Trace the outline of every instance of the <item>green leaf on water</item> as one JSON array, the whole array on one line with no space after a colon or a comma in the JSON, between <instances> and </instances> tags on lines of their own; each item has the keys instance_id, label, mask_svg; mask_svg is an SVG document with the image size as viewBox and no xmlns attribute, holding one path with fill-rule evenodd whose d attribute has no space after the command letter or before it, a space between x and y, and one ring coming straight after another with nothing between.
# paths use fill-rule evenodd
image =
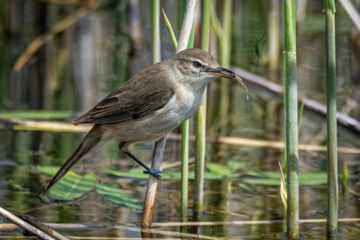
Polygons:
<instances>
[{"instance_id":1,"label":"green leaf on water","mask_svg":"<svg viewBox=\"0 0 360 240\"><path fill-rule=\"evenodd\" d=\"M207 163L206 167L210 170L210 172L216 175L223 175L228 176L232 175L232 170L228 167L220 164L214 163Z\"/></svg>"},{"instance_id":2,"label":"green leaf on water","mask_svg":"<svg viewBox=\"0 0 360 240\"><path fill-rule=\"evenodd\" d=\"M229 162L228 160L228 165L231 169L233 171L239 170L239 169L243 168L246 164L247 163L239 161L231 160Z\"/></svg>"},{"instance_id":3,"label":"green leaf on water","mask_svg":"<svg viewBox=\"0 0 360 240\"><path fill-rule=\"evenodd\" d=\"M110 184L103 184L105 185L96 184L96 190L100 196L114 203L118 204L122 204L128 207L138 209L142 209L142 205L140 204L138 200L133 198L127 194L122 190Z\"/></svg>"},{"instance_id":4,"label":"green leaf on water","mask_svg":"<svg viewBox=\"0 0 360 240\"><path fill-rule=\"evenodd\" d=\"M280 172L262 172L258 171L260 172L254 171L248 171L244 174L251 176L262 178L275 178L280 179ZM286 177L286 174L285 175Z\"/></svg>"},{"instance_id":5,"label":"green leaf on water","mask_svg":"<svg viewBox=\"0 0 360 240\"><path fill-rule=\"evenodd\" d=\"M252 177L245 177L243 181L247 183L253 184L266 185L276 185L280 186L280 173L278 172L260 172L250 171L245 174ZM327 173L300 173L299 176L299 184L302 185L314 185L325 184L327 181ZM284 174L285 180L286 178L286 174ZM257 177L258 178L253 178L253 177ZM340 174L339 177L341 176Z\"/></svg>"},{"instance_id":6,"label":"green leaf on water","mask_svg":"<svg viewBox=\"0 0 360 240\"><path fill-rule=\"evenodd\" d=\"M279 179L265 178L267 179L261 178L247 178L243 179L244 184L245 183L258 185L275 186L280 186L280 177Z\"/></svg>"},{"instance_id":7,"label":"green leaf on water","mask_svg":"<svg viewBox=\"0 0 360 240\"><path fill-rule=\"evenodd\" d=\"M124 177L142 179L147 179L150 177L146 174L143 174L141 169L133 169L127 172L126 172L115 170L107 170L106 173L112 175L119 177ZM165 171L161 173L162 177L162 180L180 180L181 178L181 172L171 172ZM225 176L217 174L216 174L209 172L205 172L204 174L204 178L208 180L211 179L221 179ZM189 179L194 179L194 172L189 172ZM231 175L226 175L226 177L237 177L240 175L238 174L229 174Z\"/></svg>"},{"instance_id":8,"label":"green leaf on water","mask_svg":"<svg viewBox=\"0 0 360 240\"><path fill-rule=\"evenodd\" d=\"M70 117L72 113L71 111L52 111L32 110L26 110L22 111L13 111L1 112L0 114L0 118L17 119L62 119Z\"/></svg>"},{"instance_id":9,"label":"green leaf on water","mask_svg":"<svg viewBox=\"0 0 360 240\"><path fill-rule=\"evenodd\" d=\"M62 179L53 186L46 195L53 200L61 200L63 201L76 199L89 192L95 187L96 181L95 177L93 173L87 173L84 175L79 175L72 171L69 171ZM58 167L48 166L37 166L37 169L41 172L53 176L56 174L59 169Z\"/></svg>"},{"instance_id":10,"label":"green leaf on water","mask_svg":"<svg viewBox=\"0 0 360 240\"><path fill-rule=\"evenodd\" d=\"M239 184L240 188L241 188L245 191L250 192L254 192L255 190L247 185L242 183Z\"/></svg>"},{"instance_id":11,"label":"green leaf on water","mask_svg":"<svg viewBox=\"0 0 360 240\"><path fill-rule=\"evenodd\" d=\"M21 191L23 189L23 185L21 184L19 184L18 179L11 179L7 181L8 187L10 189L14 191Z\"/></svg>"}]
</instances>

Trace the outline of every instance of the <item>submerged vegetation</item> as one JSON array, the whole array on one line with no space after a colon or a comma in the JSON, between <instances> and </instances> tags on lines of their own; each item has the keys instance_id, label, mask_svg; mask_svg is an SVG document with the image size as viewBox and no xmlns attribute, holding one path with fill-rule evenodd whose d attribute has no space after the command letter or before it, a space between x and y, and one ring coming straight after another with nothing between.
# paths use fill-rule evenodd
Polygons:
<instances>
[{"instance_id":1,"label":"submerged vegetation","mask_svg":"<svg viewBox=\"0 0 360 240\"><path fill-rule=\"evenodd\" d=\"M281 239L306 235L310 239L325 239L326 234L344 240L358 235L360 183L358 179L359 157L360 112L359 103L360 55L358 22L359 12L349 1L339 1L335 18L335 1L264 1L166 1L28 0L3 0L1 4L0 37L1 50L0 91L0 207L20 215L29 214L43 222L64 223L75 228L72 233L77 234L75 223L94 224L78 234L100 237L134 237L154 238L165 235L176 237L215 239L225 236L231 238L276 236ZM43 188L81 139L81 133L88 130L87 126L71 126L70 121L80 113L88 110L115 88L147 66L167 58L186 46L200 48L210 52L224 68L231 68L242 77L249 90L249 98L238 83L220 79L212 82L207 89L205 100L195 117L168 135L164 151L165 139L159 141L153 153L150 146L139 142L131 148L143 161L153 158L153 167L164 169L162 181L150 178L119 154L115 140L85 158L44 196L38 197ZM189 43L180 35L187 4L196 3L195 19L189 19L191 31ZM282 164L285 174L279 172L279 164L285 156L286 162ZM338 193L338 180L342 180L342 195ZM150 228L141 230L139 223ZM12 237L20 233L8 232ZM116 228L102 228L111 225Z\"/></svg>"}]
</instances>

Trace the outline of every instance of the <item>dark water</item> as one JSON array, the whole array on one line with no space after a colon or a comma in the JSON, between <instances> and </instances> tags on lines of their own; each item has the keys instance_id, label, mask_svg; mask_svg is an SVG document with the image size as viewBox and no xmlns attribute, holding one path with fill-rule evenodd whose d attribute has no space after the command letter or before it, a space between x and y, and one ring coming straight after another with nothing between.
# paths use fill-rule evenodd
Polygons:
<instances>
[{"instance_id":1,"label":"dark water","mask_svg":"<svg viewBox=\"0 0 360 240\"><path fill-rule=\"evenodd\" d=\"M204 236L247 239L284 239L283 211L278 185L254 181L255 177L248 177L249 173L278 172L278 163L283 161L282 149L215 143L207 143L206 162L227 166L231 160L244 164L241 169L234 171L237 176L214 179L205 179L203 222L209 222L215 225L196 227L164 226L153 229L153 235L141 235L139 227L142 212L104 199L94 190L75 200L59 202L43 202L38 196L49 181L49 176L36 170L35 166L60 166L74 150L84 134L77 133L2 130L0 132L0 206L15 213L31 215L42 222L55 223L78 223L100 225L96 228L58 230L65 235L122 238L179 238L178 233L200 234ZM1 37L0 110L5 113L11 110L38 109L51 110L69 110L74 112L71 117L57 120L69 122L76 116L90 108L110 91L150 63L150 1L139 1L140 37L136 34L131 16L136 15L137 6L129 1L110 1L46 43L19 72L11 71L12 66L31 41L66 16L75 12L76 6L65 6L35 1L17 1L3 0L2 4ZM262 54L266 53L269 34L266 14L269 4L263 1L234 1L232 64L271 79L278 84L282 82L280 69L271 70L269 66L262 63ZM283 138L282 102L254 89L250 89L250 101L246 102L242 88L232 83L231 115L213 127L230 126L229 136L280 142ZM324 39L322 1L311 1L308 5L305 19L298 27L298 81L300 94L325 104L326 96ZM338 110L359 120L358 78L353 66L355 56L350 39L351 24L339 5L336 13L337 45ZM131 177L119 178L105 173L109 169L128 171L134 168L134 164L119 152L115 142L110 142L78 163L74 169L77 173L94 172L98 183L111 183L142 203L148 180ZM360 209L359 154L339 153L339 173L343 173L343 164L347 163L350 176L345 189L339 184L339 219L346 219L339 223L339 239L358 239L360 222ZM180 180L164 180L159 182L156 202L155 223L180 222ZM300 185L300 219L311 220L326 219L327 198L326 183ZM300 143L326 146L326 119L305 109L301 122ZM326 173L326 153L300 150L299 167L301 173ZM306 222L300 224L302 237L312 239L325 239L325 222ZM360 149L359 134L343 127L338 127L338 146ZM176 162L180 160L180 141L169 138L167 142L164 162ZM162 3L178 36L179 7L177 0ZM135 155L148 164L151 156L151 146L136 144L132 149ZM167 36L166 29L162 26L162 55L165 59L173 54L172 46ZM188 221L192 221L193 180L190 179ZM269 219L268 223L241 224L233 221L255 221ZM21 236L19 232L8 232L2 231L0 237ZM211 87L216 97L218 84L214 82ZM190 158L194 156L194 148L190 144ZM179 171L179 166L165 171ZM173 231L166 235L160 231ZM212 54L217 55L216 49L212 49Z\"/></svg>"}]
</instances>

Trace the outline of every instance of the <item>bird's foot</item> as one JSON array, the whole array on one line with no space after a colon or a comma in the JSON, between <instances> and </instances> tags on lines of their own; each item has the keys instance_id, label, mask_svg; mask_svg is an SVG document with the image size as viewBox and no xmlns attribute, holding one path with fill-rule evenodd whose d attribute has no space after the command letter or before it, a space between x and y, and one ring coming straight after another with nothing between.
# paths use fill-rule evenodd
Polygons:
<instances>
[{"instance_id":1,"label":"bird's foot","mask_svg":"<svg viewBox=\"0 0 360 240\"><path fill-rule=\"evenodd\" d=\"M149 170L144 170L143 173L147 174L151 174L153 176L158 179L161 179L162 177L160 173L163 171L162 169L158 170L150 168Z\"/></svg>"}]
</instances>

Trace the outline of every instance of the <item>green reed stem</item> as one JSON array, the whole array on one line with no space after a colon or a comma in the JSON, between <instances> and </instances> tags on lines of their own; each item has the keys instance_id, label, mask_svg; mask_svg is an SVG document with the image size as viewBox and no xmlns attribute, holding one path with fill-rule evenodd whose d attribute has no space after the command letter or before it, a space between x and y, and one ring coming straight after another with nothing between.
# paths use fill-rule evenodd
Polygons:
<instances>
[{"instance_id":1,"label":"green reed stem","mask_svg":"<svg viewBox=\"0 0 360 240\"><path fill-rule=\"evenodd\" d=\"M152 0L152 13L151 17L152 21L152 30L151 28L152 34L152 64L154 64L161 61L160 41L160 37L159 20L159 13L160 15L159 7L160 5L159 0Z\"/></svg>"},{"instance_id":2,"label":"green reed stem","mask_svg":"<svg viewBox=\"0 0 360 240\"><path fill-rule=\"evenodd\" d=\"M158 179L149 174L149 179L145 196L142 218L141 222L143 227L147 227L151 224L153 216L154 210L155 198L157 189L157 185ZM159 0L152 0L152 61L152 65L160 61L161 61L160 42L159 17L160 11L160 5ZM166 137L163 137L155 143L153 152L151 168L159 170L161 163L164 150L166 142Z\"/></svg>"},{"instance_id":3,"label":"green reed stem","mask_svg":"<svg viewBox=\"0 0 360 240\"><path fill-rule=\"evenodd\" d=\"M209 40L210 28L210 0L203 0L203 7L202 26L202 31L201 42L201 46L202 50L207 51L209 51L209 44L210 38Z\"/></svg>"},{"instance_id":4,"label":"green reed stem","mask_svg":"<svg viewBox=\"0 0 360 240\"><path fill-rule=\"evenodd\" d=\"M280 19L279 21L280 16L281 16L279 12L280 10L280 1L276 0L271 0L267 2L269 2L268 20L268 32L269 36L268 45L268 63L269 77L270 81L275 82L277 82L278 76L277 71L279 67L279 57L280 49L279 49L281 41L280 36L281 38L280 27Z\"/></svg>"},{"instance_id":5,"label":"green reed stem","mask_svg":"<svg viewBox=\"0 0 360 240\"><path fill-rule=\"evenodd\" d=\"M214 8L213 4L211 4L210 9L210 17L211 23L215 32L216 35L219 42L220 47L221 46L225 43L222 43L224 39L222 36L224 35L224 32L221 25Z\"/></svg>"},{"instance_id":6,"label":"green reed stem","mask_svg":"<svg viewBox=\"0 0 360 240\"><path fill-rule=\"evenodd\" d=\"M336 233L338 224L338 177L337 154L337 131L336 108L336 57L335 34L335 4L334 0L325 0L324 5L324 9L326 21L326 67L327 89L327 146L328 180L328 207L327 230L329 235L333 235Z\"/></svg>"},{"instance_id":7,"label":"green reed stem","mask_svg":"<svg viewBox=\"0 0 360 240\"><path fill-rule=\"evenodd\" d=\"M295 8L295 0L284 0L285 30L285 49L286 81L286 141L287 163L287 174L288 178L287 183L288 198L287 221L287 229L288 237L293 238L297 238L299 234L299 193L298 170L298 119L297 86L296 50L296 41Z\"/></svg>"},{"instance_id":8,"label":"green reed stem","mask_svg":"<svg viewBox=\"0 0 360 240\"><path fill-rule=\"evenodd\" d=\"M298 131L300 135L301 122L301 119L303 114L304 106L304 102L303 99L300 105L298 117Z\"/></svg>"},{"instance_id":9,"label":"green reed stem","mask_svg":"<svg viewBox=\"0 0 360 240\"><path fill-rule=\"evenodd\" d=\"M186 219L187 217L188 194L188 163L189 141L189 120L187 120L183 123L182 134L182 144L181 159L182 163L181 168L181 195L180 212L180 216L182 221ZM188 41L187 48L191 48L193 47L194 39L194 22L193 20L190 36ZM182 22L183 24L185 13L186 13L185 9L187 9L186 4L187 6L187 1L183 0L182 5Z\"/></svg>"},{"instance_id":10,"label":"green reed stem","mask_svg":"<svg viewBox=\"0 0 360 240\"><path fill-rule=\"evenodd\" d=\"M187 120L183 123L182 128L182 138L181 159L181 182L180 203L180 215L181 221L185 221L187 219L188 201L188 161L189 139L189 120ZM182 6L181 23L183 23L184 18L186 10L187 0L183 0L182 2Z\"/></svg>"},{"instance_id":11,"label":"green reed stem","mask_svg":"<svg viewBox=\"0 0 360 240\"><path fill-rule=\"evenodd\" d=\"M189 141L189 120L187 120L183 123L182 128L182 139L181 160L181 185L180 214L181 220L185 220L187 217L188 194L188 163Z\"/></svg>"},{"instance_id":12,"label":"green reed stem","mask_svg":"<svg viewBox=\"0 0 360 240\"><path fill-rule=\"evenodd\" d=\"M196 138L195 145L196 143L195 151L196 149L195 162L195 170L194 193L194 221L201 219L202 213L203 198L204 176L205 153L206 143L205 136L206 138L206 93L207 89L205 89L204 99L200 107L195 116L196 122ZM203 0L203 6L202 19L201 46L202 50L207 51L209 50L209 44L210 22L210 0Z\"/></svg>"},{"instance_id":13,"label":"green reed stem","mask_svg":"<svg viewBox=\"0 0 360 240\"><path fill-rule=\"evenodd\" d=\"M188 156L189 122L185 121L183 124L182 153L181 151L182 158L181 175L181 188L180 199L181 197L180 204L180 215L183 222L187 218L188 184ZM182 30L181 30L179 39L179 43L178 45L174 35L170 33L173 31L170 23L166 17L165 12L163 11L166 23L173 45L177 52L184 50L186 45L188 47L193 47L193 41L189 45L189 40L194 33L192 33L194 30L193 21L188 23L192 24L190 32L191 31L189 35L189 39L186 39L187 34L184 32L190 30L190 26L182 26ZM186 2L188 1L183 1L182 12L182 23L186 24L184 18L186 11ZM194 11L195 11L195 7L196 3L194 0L189 1L190 11ZM194 12L188 14L190 15L194 14Z\"/></svg>"},{"instance_id":14,"label":"green reed stem","mask_svg":"<svg viewBox=\"0 0 360 240\"><path fill-rule=\"evenodd\" d=\"M231 31L232 9L232 0L223 0L223 17L222 22L223 34L222 38L223 38L220 51L220 65L225 68L230 68L231 48ZM229 83L228 79L222 78L220 80L220 93L218 113L218 118L219 122L228 119L229 107ZM220 134L225 136L228 132L228 124L226 124L220 128Z\"/></svg>"},{"instance_id":15,"label":"green reed stem","mask_svg":"<svg viewBox=\"0 0 360 240\"><path fill-rule=\"evenodd\" d=\"M220 65L225 68L230 68L231 48L231 31L232 9L232 0L225 0L222 2L223 6L223 12L222 27L221 25L215 11L214 6L211 6L210 12L211 16L211 22L213 26L219 42L220 48ZM228 118L229 106L229 80L221 78L220 81L220 94L219 103L216 116L212 125L213 126L217 125ZM225 135L228 131L227 123L224 126L220 128L220 135Z\"/></svg>"},{"instance_id":16,"label":"green reed stem","mask_svg":"<svg viewBox=\"0 0 360 240\"><path fill-rule=\"evenodd\" d=\"M286 62L284 59L283 64L283 73L282 71L283 77L283 95L284 93L283 102L283 109L284 119L286 119L286 100L285 96L287 95L286 90ZM284 159L283 166L283 170L287 172L287 157L286 144L285 144L284 149L283 155ZM283 139L284 143L287 143L286 142L286 122L285 120L283 127L284 133Z\"/></svg>"}]
</instances>

